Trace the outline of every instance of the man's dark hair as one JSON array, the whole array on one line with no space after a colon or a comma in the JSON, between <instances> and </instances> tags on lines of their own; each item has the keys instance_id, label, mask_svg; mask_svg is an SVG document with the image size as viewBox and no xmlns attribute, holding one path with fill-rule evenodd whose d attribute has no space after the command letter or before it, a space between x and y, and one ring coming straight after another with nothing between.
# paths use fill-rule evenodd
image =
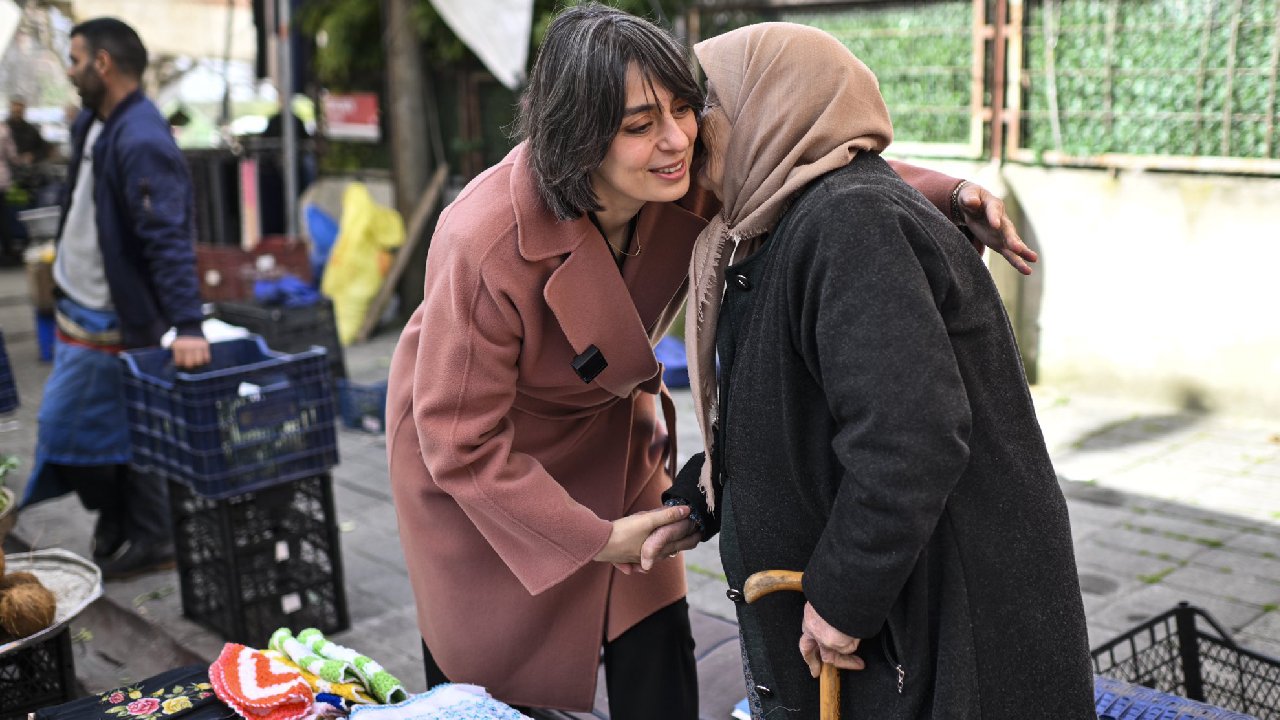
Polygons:
<instances>
[{"instance_id":1,"label":"man's dark hair","mask_svg":"<svg viewBox=\"0 0 1280 720\"><path fill-rule=\"evenodd\" d=\"M148 65L148 53L139 36L133 28L119 19L108 17L102 17L83 22L73 27L69 36L82 36L91 55L101 50L106 51L123 74L139 80Z\"/></svg>"},{"instance_id":2,"label":"man's dark hair","mask_svg":"<svg viewBox=\"0 0 1280 720\"><path fill-rule=\"evenodd\" d=\"M587 3L564 10L550 24L520 104L516 134L528 141L531 163L541 196L559 219L570 219L601 209L592 187L590 173L602 163L620 126L626 106L626 78L629 65L635 62L649 87L663 87L700 113L703 99L681 46L666 32L645 19L596 3Z\"/></svg>"}]
</instances>

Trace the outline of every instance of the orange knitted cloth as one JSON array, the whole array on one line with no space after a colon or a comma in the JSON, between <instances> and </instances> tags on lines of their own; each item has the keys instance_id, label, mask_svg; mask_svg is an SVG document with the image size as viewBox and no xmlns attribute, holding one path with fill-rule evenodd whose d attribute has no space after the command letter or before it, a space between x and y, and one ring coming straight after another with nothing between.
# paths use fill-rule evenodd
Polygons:
<instances>
[{"instance_id":1,"label":"orange knitted cloth","mask_svg":"<svg viewBox=\"0 0 1280 720\"><path fill-rule=\"evenodd\" d=\"M261 652L238 644L227 643L209 670L209 679L217 697L247 720L298 720L309 713L313 704L313 694L309 685L298 671L268 657Z\"/></svg>"}]
</instances>

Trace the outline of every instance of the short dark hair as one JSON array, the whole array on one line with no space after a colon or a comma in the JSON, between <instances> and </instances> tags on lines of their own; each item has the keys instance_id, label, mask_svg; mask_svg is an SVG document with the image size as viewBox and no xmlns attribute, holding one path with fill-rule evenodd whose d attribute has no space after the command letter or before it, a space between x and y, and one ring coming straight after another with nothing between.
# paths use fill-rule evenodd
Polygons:
<instances>
[{"instance_id":1,"label":"short dark hair","mask_svg":"<svg viewBox=\"0 0 1280 720\"><path fill-rule=\"evenodd\" d=\"M134 78L141 78L148 64L148 53L139 36L133 28L119 19L110 17L103 17L89 20L73 26L70 37L82 36L91 54L95 54L100 50L106 51L116 65L124 74Z\"/></svg>"},{"instance_id":2,"label":"short dark hair","mask_svg":"<svg viewBox=\"0 0 1280 720\"><path fill-rule=\"evenodd\" d=\"M559 219L570 219L601 209L589 176L602 163L622 121L626 105L626 78L629 64L636 63L647 84L662 87L700 113L703 99L683 49L668 33L647 20L591 1L560 12L549 26L520 104L516 133L528 142L531 164L541 196Z\"/></svg>"}]
</instances>

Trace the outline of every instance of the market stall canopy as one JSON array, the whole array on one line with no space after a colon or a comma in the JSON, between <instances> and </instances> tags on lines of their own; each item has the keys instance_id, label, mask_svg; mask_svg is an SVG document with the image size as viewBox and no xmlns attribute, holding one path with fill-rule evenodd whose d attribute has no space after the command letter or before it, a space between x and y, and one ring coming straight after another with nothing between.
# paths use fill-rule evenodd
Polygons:
<instances>
[{"instance_id":1,"label":"market stall canopy","mask_svg":"<svg viewBox=\"0 0 1280 720\"><path fill-rule=\"evenodd\" d=\"M56 3L68 6L76 22L100 16L112 16L120 18L135 28L152 56L181 56L203 58L222 58L228 54L226 29L229 11L233 13L230 39L229 60L253 63L256 57L256 35L249 0L72 0L68 3Z\"/></svg>"},{"instance_id":2,"label":"market stall canopy","mask_svg":"<svg viewBox=\"0 0 1280 720\"><path fill-rule=\"evenodd\" d=\"M446 23L477 56L497 79L510 89L516 89L524 80L528 56L533 14L533 0L430 0Z\"/></svg>"}]
</instances>

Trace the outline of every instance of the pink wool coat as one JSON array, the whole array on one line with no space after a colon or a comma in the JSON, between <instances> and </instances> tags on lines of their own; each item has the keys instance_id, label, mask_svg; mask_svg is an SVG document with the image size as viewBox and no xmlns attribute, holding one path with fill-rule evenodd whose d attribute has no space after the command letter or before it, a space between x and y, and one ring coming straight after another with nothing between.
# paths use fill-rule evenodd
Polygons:
<instances>
[{"instance_id":1,"label":"pink wool coat","mask_svg":"<svg viewBox=\"0 0 1280 720\"><path fill-rule=\"evenodd\" d=\"M417 604L420 629L438 664L451 680L481 684L506 703L589 711L593 701L600 645L686 593L682 560L665 559L649 574L624 575L592 559L606 544L614 518L657 507L671 479L664 466L674 449L659 414L660 367L651 350L682 303L692 243L706 220L674 204L648 204L639 212L634 250L620 274L609 250L588 218L558 222L538 196L523 144L467 186L438 222L427 264L425 298L403 332L390 368L387 406L389 467L401 539ZM587 384L570 367L573 358L594 344L609 365Z\"/></svg>"}]
</instances>

